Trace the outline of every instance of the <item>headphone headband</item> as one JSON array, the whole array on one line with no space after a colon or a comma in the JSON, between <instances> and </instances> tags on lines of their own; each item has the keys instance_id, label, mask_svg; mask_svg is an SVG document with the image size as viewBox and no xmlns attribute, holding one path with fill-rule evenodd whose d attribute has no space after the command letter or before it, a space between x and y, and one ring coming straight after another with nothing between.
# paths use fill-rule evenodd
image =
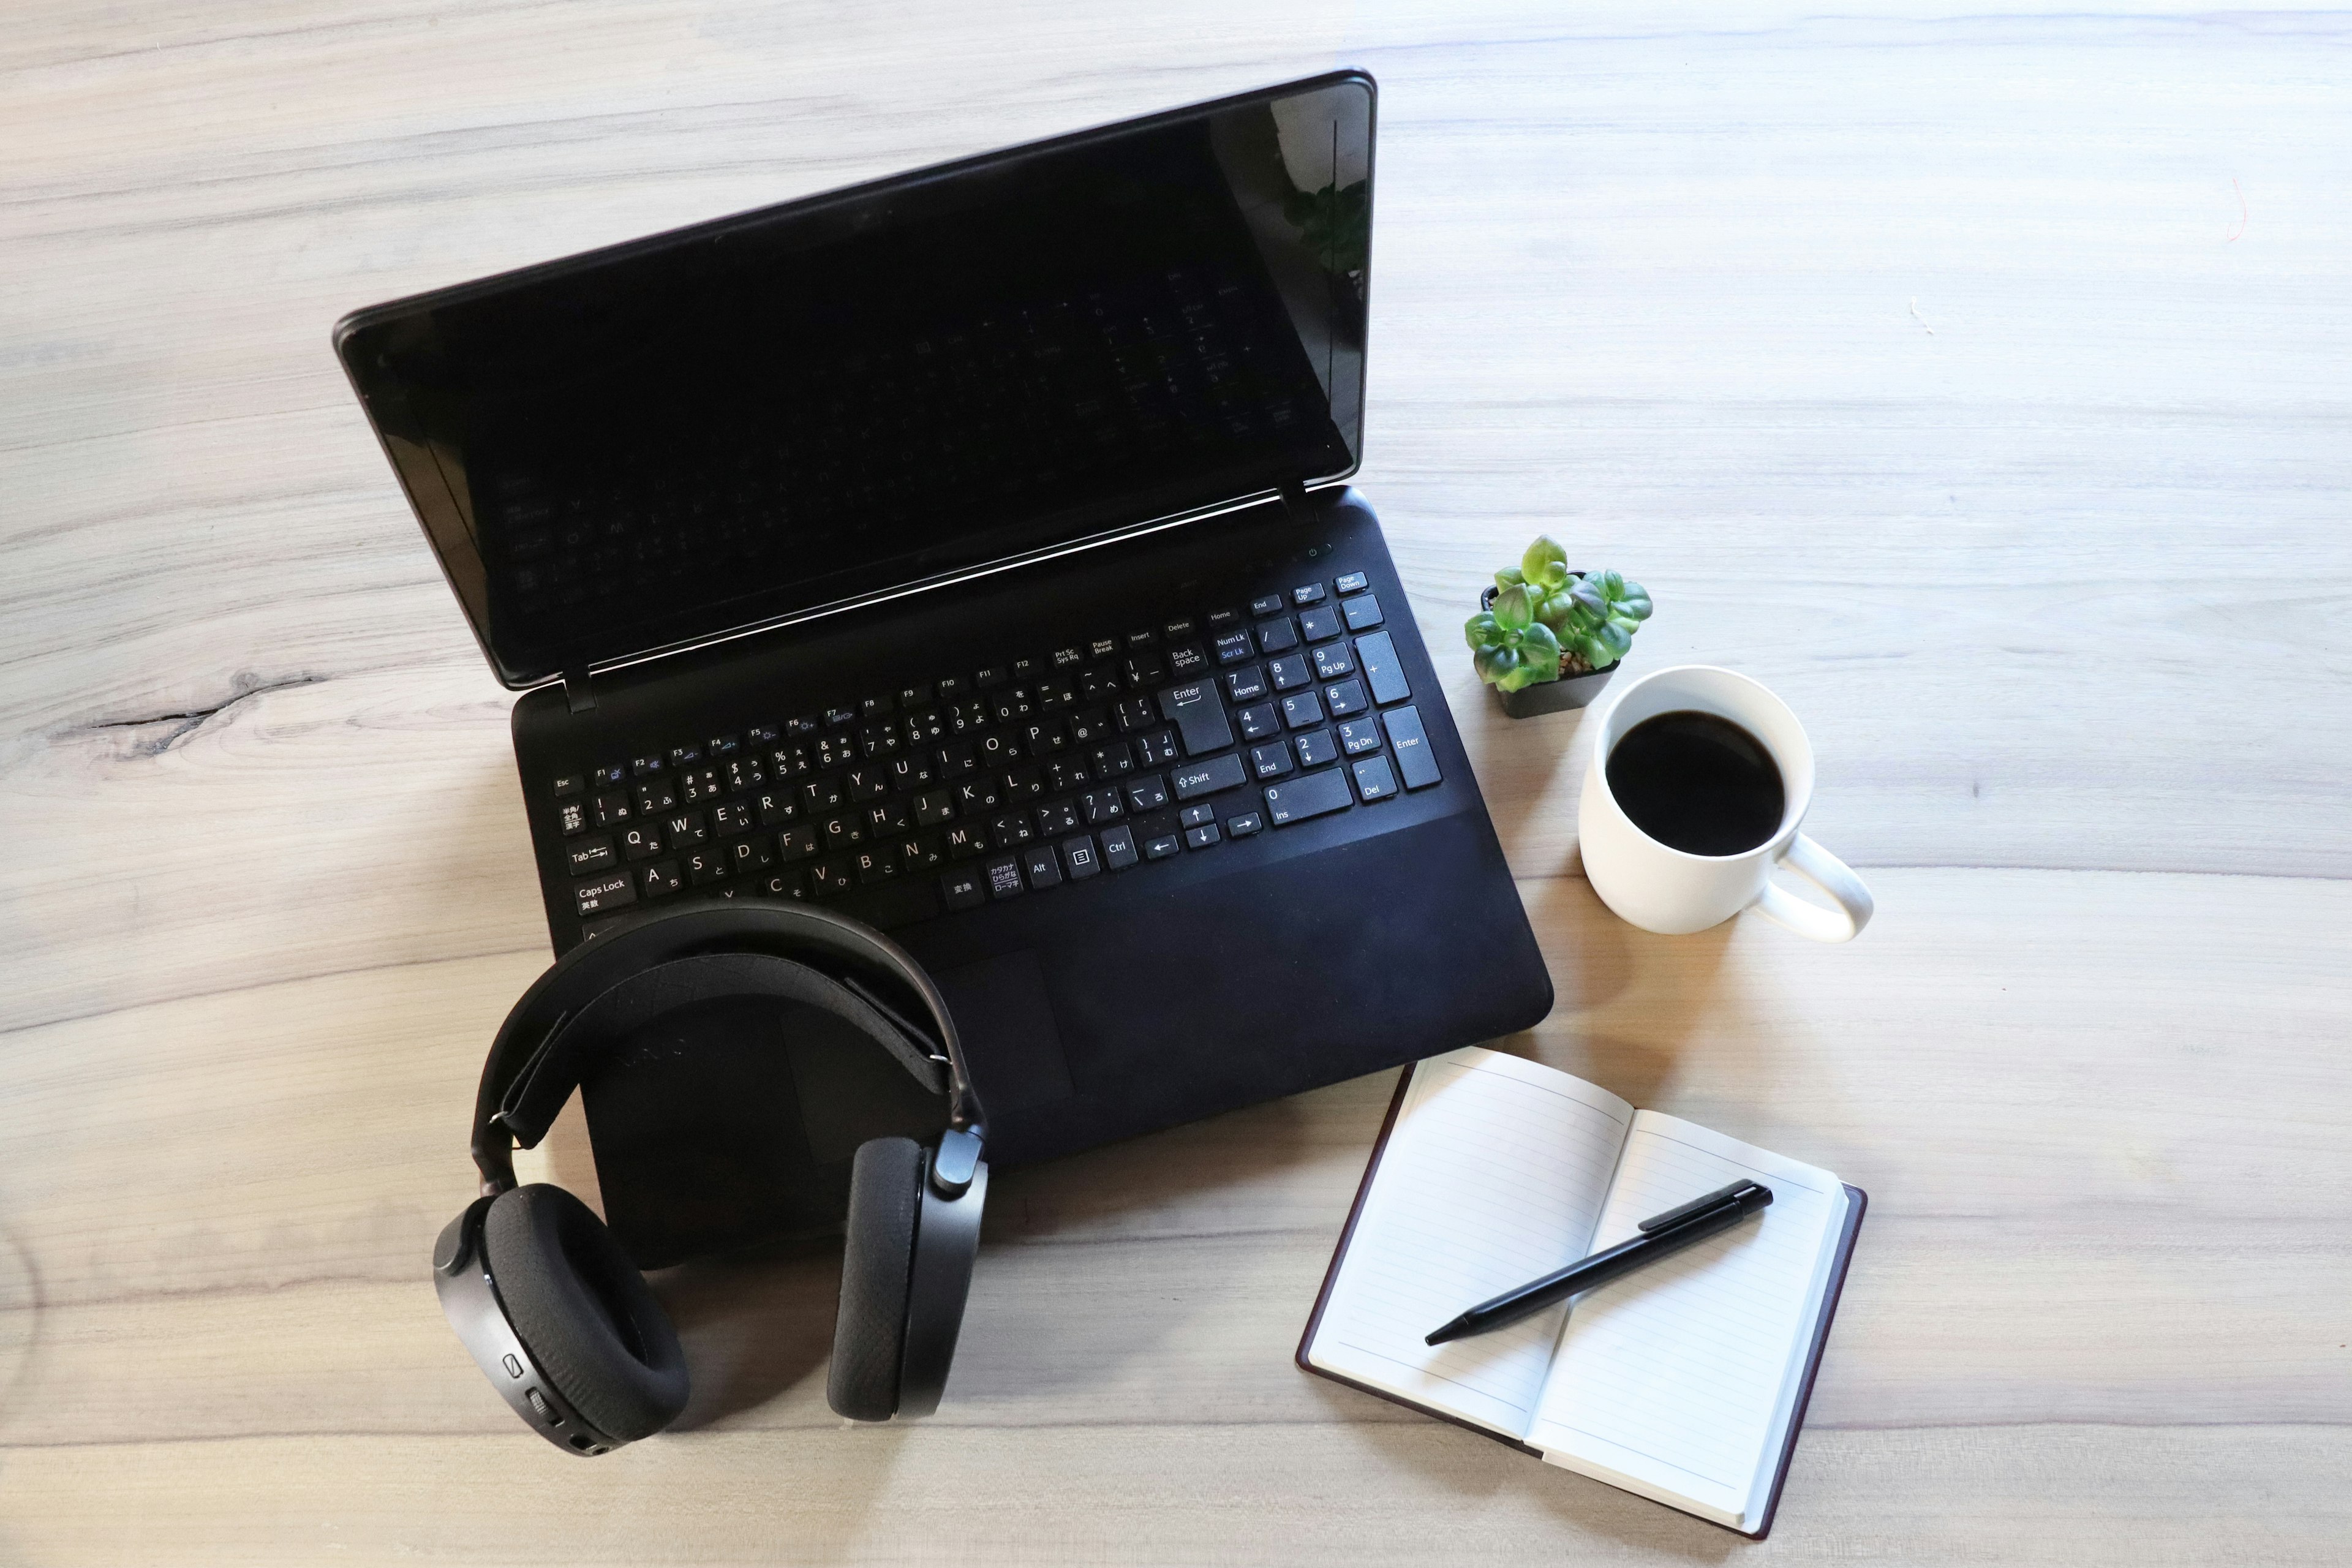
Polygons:
<instances>
[{"instance_id":1,"label":"headphone headband","mask_svg":"<svg viewBox=\"0 0 2352 1568\"><path fill-rule=\"evenodd\" d=\"M878 932L829 910L800 906L727 902L677 908L572 949L522 995L502 1026L486 1061L477 1097L470 1148L487 1196L515 1186L511 1149L535 1145L593 1059L595 1044L572 1027L592 1015L634 1016L699 998L750 994L786 996L824 1007L861 1026L936 1090L940 1057L918 1024L900 1016L867 983L891 982L920 999L944 1058L951 1129L979 1135L983 1122L949 1009L929 979L906 952ZM723 962L751 953L789 960L793 968L756 975L752 965Z\"/></svg>"}]
</instances>

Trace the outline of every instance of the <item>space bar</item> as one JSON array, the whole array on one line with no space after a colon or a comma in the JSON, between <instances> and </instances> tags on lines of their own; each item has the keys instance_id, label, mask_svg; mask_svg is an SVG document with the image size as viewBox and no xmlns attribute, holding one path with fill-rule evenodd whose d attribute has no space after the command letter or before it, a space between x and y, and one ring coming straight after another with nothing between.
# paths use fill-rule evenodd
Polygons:
<instances>
[{"instance_id":1,"label":"space bar","mask_svg":"<svg viewBox=\"0 0 2352 1568\"><path fill-rule=\"evenodd\" d=\"M1264 794L1270 822L1276 827L1349 807L1353 800L1342 769L1334 768L1283 784L1266 785Z\"/></svg>"}]
</instances>

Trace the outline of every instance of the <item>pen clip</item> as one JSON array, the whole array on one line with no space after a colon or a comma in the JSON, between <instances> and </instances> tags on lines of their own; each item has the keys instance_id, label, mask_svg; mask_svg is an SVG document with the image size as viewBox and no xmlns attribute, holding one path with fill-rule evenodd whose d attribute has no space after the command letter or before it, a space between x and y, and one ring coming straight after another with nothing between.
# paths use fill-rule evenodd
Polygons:
<instances>
[{"instance_id":1,"label":"pen clip","mask_svg":"<svg viewBox=\"0 0 2352 1568\"><path fill-rule=\"evenodd\" d=\"M1738 1200L1759 1184L1742 1179L1640 1222L1637 1229L1647 1235L1670 1227L1693 1218L1704 1212Z\"/></svg>"}]
</instances>

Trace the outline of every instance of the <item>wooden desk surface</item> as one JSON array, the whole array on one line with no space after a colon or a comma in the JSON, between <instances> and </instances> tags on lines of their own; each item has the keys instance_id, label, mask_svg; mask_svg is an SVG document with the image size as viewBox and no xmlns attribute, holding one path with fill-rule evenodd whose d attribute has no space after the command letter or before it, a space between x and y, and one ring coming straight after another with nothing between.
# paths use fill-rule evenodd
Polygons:
<instances>
[{"instance_id":1,"label":"wooden desk surface","mask_svg":"<svg viewBox=\"0 0 2352 1568\"><path fill-rule=\"evenodd\" d=\"M2352 103L2343 11L1815 16L1778 6L973 6L20 0L0 47L0 1563L707 1561L2342 1563L2352 1552L2351 768ZM429 1239L471 1191L461 1133L487 1035L546 953L499 689L487 673L327 351L329 323L356 305L665 226L1345 62L1384 84L1368 494L1381 510L1559 983L1558 1010L1514 1048L1840 1173L1872 1191L1871 1215L1774 1536L1762 1547L1294 1371L1288 1357L1391 1086L1383 1074L1001 1182L947 1407L919 1427L848 1429L821 1399L835 1261L820 1247L667 1279L701 1391L683 1431L586 1465L523 1433L458 1351L424 1274ZM1673 941L1616 923L1578 875L1579 720L1505 723L1468 677L1455 629L1483 576L1539 527L1646 582L1661 605L1635 666L1703 658L1759 675L1801 713L1823 759L1812 830L1874 884L1878 921L1850 948L1818 948L1752 919ZM586 1179L577 1130L553 1142L557 1174Z\"/></svg>"}]
</instances>

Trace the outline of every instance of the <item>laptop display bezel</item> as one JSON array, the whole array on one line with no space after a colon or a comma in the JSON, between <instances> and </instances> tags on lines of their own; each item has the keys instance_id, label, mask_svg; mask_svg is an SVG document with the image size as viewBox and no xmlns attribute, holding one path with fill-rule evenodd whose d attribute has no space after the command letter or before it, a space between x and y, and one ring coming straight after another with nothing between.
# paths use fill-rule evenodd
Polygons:
<instances>
[{"instance_id":1,"label":"laptop display bezel","mask_svg":"<svg viewBox=\"0 0 2352 1568\"><path fill-rule=\"evenodd\" d=\"M630 665L865 607L1256 505L1278 496L1276 485L1214 499L1176 511L1117 520L1073 535L920 577L888 584L614 654L524 661L498 647L484 621L485 566L470 519L444 475L428 432L409 410L398 378L361 362L360 337L405 320L559 279L784 218L798 218L1016 162L1307 93L1355 86L1365 93L1364 173L1366 239L1362 305L1369 309L1370 226L1377 138L1377 86L1366 71L1343 69L961 159L633 239L353 311L334 326L334 348L488 663L503 686L517 690ZM1358 415L1347 463L1328 472L1294 476L1304 489L1339 485L1361 465L1365 350L1355 351L1356 383L1348 392Z\"/></svg>"}]
</instances>

